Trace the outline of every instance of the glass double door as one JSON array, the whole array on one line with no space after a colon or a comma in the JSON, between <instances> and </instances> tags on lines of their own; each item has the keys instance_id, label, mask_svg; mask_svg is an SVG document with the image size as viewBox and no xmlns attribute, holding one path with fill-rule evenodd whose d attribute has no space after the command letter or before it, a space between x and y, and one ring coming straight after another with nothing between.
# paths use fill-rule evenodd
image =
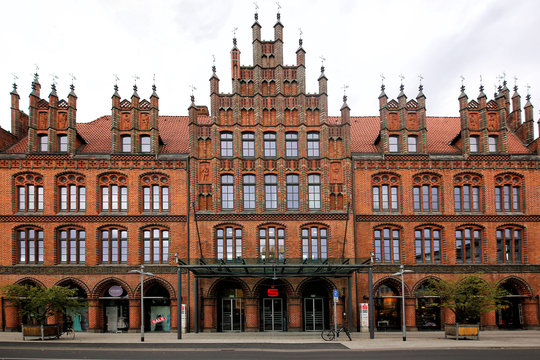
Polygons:
<instances>
[{"instance_id":1,"label":"glass double door","mask_svg":"<svg viewBox=\"0 0 540 360\"><path fill-rule=\"evenodd\" d=\"M284 331L283 322L283 299L279 298L263 298L263 331Z\"/></svg>"},{"instance_id":2,"label":"glass double door","mask_svg":"<svg viewBox=\"0 0 540 360\"><path fill-rule=\"evenodd\" d=\"M230 331L243 331L243 326L244 310L242 304L242 298L222 298L222 328L221 330L225 332Z\"/></svg>"},{"instance_id":3,"label":"glass double door","mask_svg":"<svg viewBox=\"0 0 540 360\"><path fill-rule=\"evenodd\" d=\"M305 331L322 331L324 328L324 298L304 298L304 323Z\"/></svg>"}]
</instances>

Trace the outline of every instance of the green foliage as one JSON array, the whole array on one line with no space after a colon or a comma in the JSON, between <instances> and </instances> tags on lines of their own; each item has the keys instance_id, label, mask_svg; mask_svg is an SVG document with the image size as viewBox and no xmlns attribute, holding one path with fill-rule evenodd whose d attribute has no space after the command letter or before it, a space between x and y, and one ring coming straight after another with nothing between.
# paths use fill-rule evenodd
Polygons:
<instances>
[{"instance_id":1,"label":"green foliage","mask_svg":"<svg viewBox=\"0 0 540 360\"><path fill-rule=\"evenodd\" d=\"M1 288L1 292L5 295L6 300L14 302L19 308L19 312L22 317L26 317L30 321L37 323L38 325L45 324L48 317L60 313L64 313L70 309L75 309L84 306L83 302L76 298L77 289L72 289L60 286L53 286L49 288L27 285L6 285Z\"/></svg>"},{"instance_id":2,"label":"green foliage","mask_svg":"<svg viewBox=\"0 0 540 360\"><path fill-rule=\"evenodd\" d=\"M440 305L449 309L455 314L457 323L479 323L481 315L490 311L500 308L506 300L503 299L507 292L495 283L487 282L478 275L468 275L456 280L430 280L426 295L437 296L440 298Z\"/></svg>"}]
</instances>

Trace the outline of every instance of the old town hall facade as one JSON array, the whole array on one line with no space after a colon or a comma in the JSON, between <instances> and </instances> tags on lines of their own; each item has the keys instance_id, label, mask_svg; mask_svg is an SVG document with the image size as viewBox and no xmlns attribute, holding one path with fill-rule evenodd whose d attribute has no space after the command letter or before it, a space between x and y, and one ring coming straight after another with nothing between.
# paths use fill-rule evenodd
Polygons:
<instances>
[{"instance_id":1,"label":"old town hall facade","mask_svg":"<svg viewBox=\"0 0 540 360\"><path fill-rule=\"evenodd\" d=\"M368 268L372 265L375 326L380 330L400 329L402 295L405 300L407 326L411 329L440 329L445 322L453 322L453 314L437 307L437 298L425 296L426 281L477 273L507 290L507 305L480 318L483 328L538 328L540 315L540 210L538 138L534 138L533 108L528 95L523 109L517 87L511 92L504 82L491 100L481 90L477 98L470 100L464 87L456 92L459 117L428 117L422 86L414 99L408 99L402 86L396 99L389 99L383 86L379 98L380 116L352 116L345 97L339 116L328 116L327 78L322 67L316 94L306 91L305 52L300 39L295 65L283 65L283 27L278 14L273 41L262 40L257 15L253 26L253 65L243 66L235 38L231 52L232 92L223 94L214 66L210 80L210 106L197 105L193 97L186 116L161 116L155 85L148 100L139 97L136 85L130 99L122 99L115 85L111 113L88 123L77 123L77 96L73 87L66 100L58 98L54 84L48 98L42 97L38 74L34 76L28 114L20 109L16 84L11 93L11 132L0 129L0 233L0 284L65 285L76 289L88 306L72 314L76 331L114 332L139 330L142 320L147 331L171 331L177 328L179 305L185 303L185 325L188 331L320 331L334 322L333 295L337 289L338 323L347 322L357 331L360 326L360 308L369 296ZM0 322L3 331L20 329L21 320L14 305L2 298ZM140 277L127 272L141 266L153 274L144 281L145 313L140 319ZM405 275L405 295L401 291L401 279L393 275L403 263L412 273ZM154 324L151 320L160 317L167 320Z\"/></svg>"}]
</instances>

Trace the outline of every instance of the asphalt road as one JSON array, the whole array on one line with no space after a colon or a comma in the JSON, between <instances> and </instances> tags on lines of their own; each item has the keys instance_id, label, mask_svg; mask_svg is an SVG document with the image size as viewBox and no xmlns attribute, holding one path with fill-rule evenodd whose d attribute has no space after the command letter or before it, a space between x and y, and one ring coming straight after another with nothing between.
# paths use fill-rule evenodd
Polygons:
<instances>
[{"instance_id":1,"label":"asphalt road","mask_svg":"<svg viewBox=\"0 0 540 360\"><path fill-rule=\"evenodd\" d=\"M540 349L451 349L380 351L364 351L350 350L339 344L223 344L203 344L199 345L189 344L182 346L175 344L141 344L137 346L122 344L81 344L73 346L62 344L54 345L39 343L0 343L0 359L151 359L155 360L184 359L218 359L222 360L243 359L271 360L278 359L332 360L365 359L413 360L424 359L451 360L449 359L472 360L486 359L493 360L506 360L510 358L522 360L540 360Z\"/></svg>"}]
</instances>

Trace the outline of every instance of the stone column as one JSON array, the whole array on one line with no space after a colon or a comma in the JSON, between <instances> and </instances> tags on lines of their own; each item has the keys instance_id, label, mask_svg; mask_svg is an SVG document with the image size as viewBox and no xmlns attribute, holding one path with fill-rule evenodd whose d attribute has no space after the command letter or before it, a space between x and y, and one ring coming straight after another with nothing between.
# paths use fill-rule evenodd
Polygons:
<instances>
[{"instance_id":1,"label":"stone column","mask_svg":"<svg viewBox=\"0 0 540 360\"><path fill-rule=\"evenodd\" d=\"M416 298L411 298L406 297L405 299L406 327L407 330L411 330L413 331L417 330L416 323Z\"/></svg>"},{"instance_id":2,"label":"stone column","mask_svg":"<svg viewBox=\"0 0 540 360\"><path fill-rule=\"evenodd\" d=\"M302 298L300 297L290 297L288 300L288 309L287 307L288 315L288 331L302 331L302 308L301 304Z\"/></svg>"},{"instance_id":3,"label":"stone column","mask_svg":"<svg viewBox=\"0 0 540 360\"><path fill-rule=\"evenodd\" d=\"M100 301L97 299L88 299L88 332L102 332L103 326L103 319L102 312L100 306Z\"/></svg>"},{"instance_id":4,"label":"stone column","mask_svg":"<svg viewBox=\"0 0 540 360\"><path fill-rule=\"evenodd\" d=\"M245 325L245 331L259 331L259 309L258 305L259 299L257 298L245 298L245 316L246 320Z\"/></svg>"},{"instance_id":5,"label":"stone column","mask_svg":"<svg viewBox=\"0 0 540 360\"><path fill-rule=\"evenodd\" d=\"M141 324L140 307L141 303L140 299L129 299L129 327L128 332L140 332Z\"/></svg>"}]
</instances>

